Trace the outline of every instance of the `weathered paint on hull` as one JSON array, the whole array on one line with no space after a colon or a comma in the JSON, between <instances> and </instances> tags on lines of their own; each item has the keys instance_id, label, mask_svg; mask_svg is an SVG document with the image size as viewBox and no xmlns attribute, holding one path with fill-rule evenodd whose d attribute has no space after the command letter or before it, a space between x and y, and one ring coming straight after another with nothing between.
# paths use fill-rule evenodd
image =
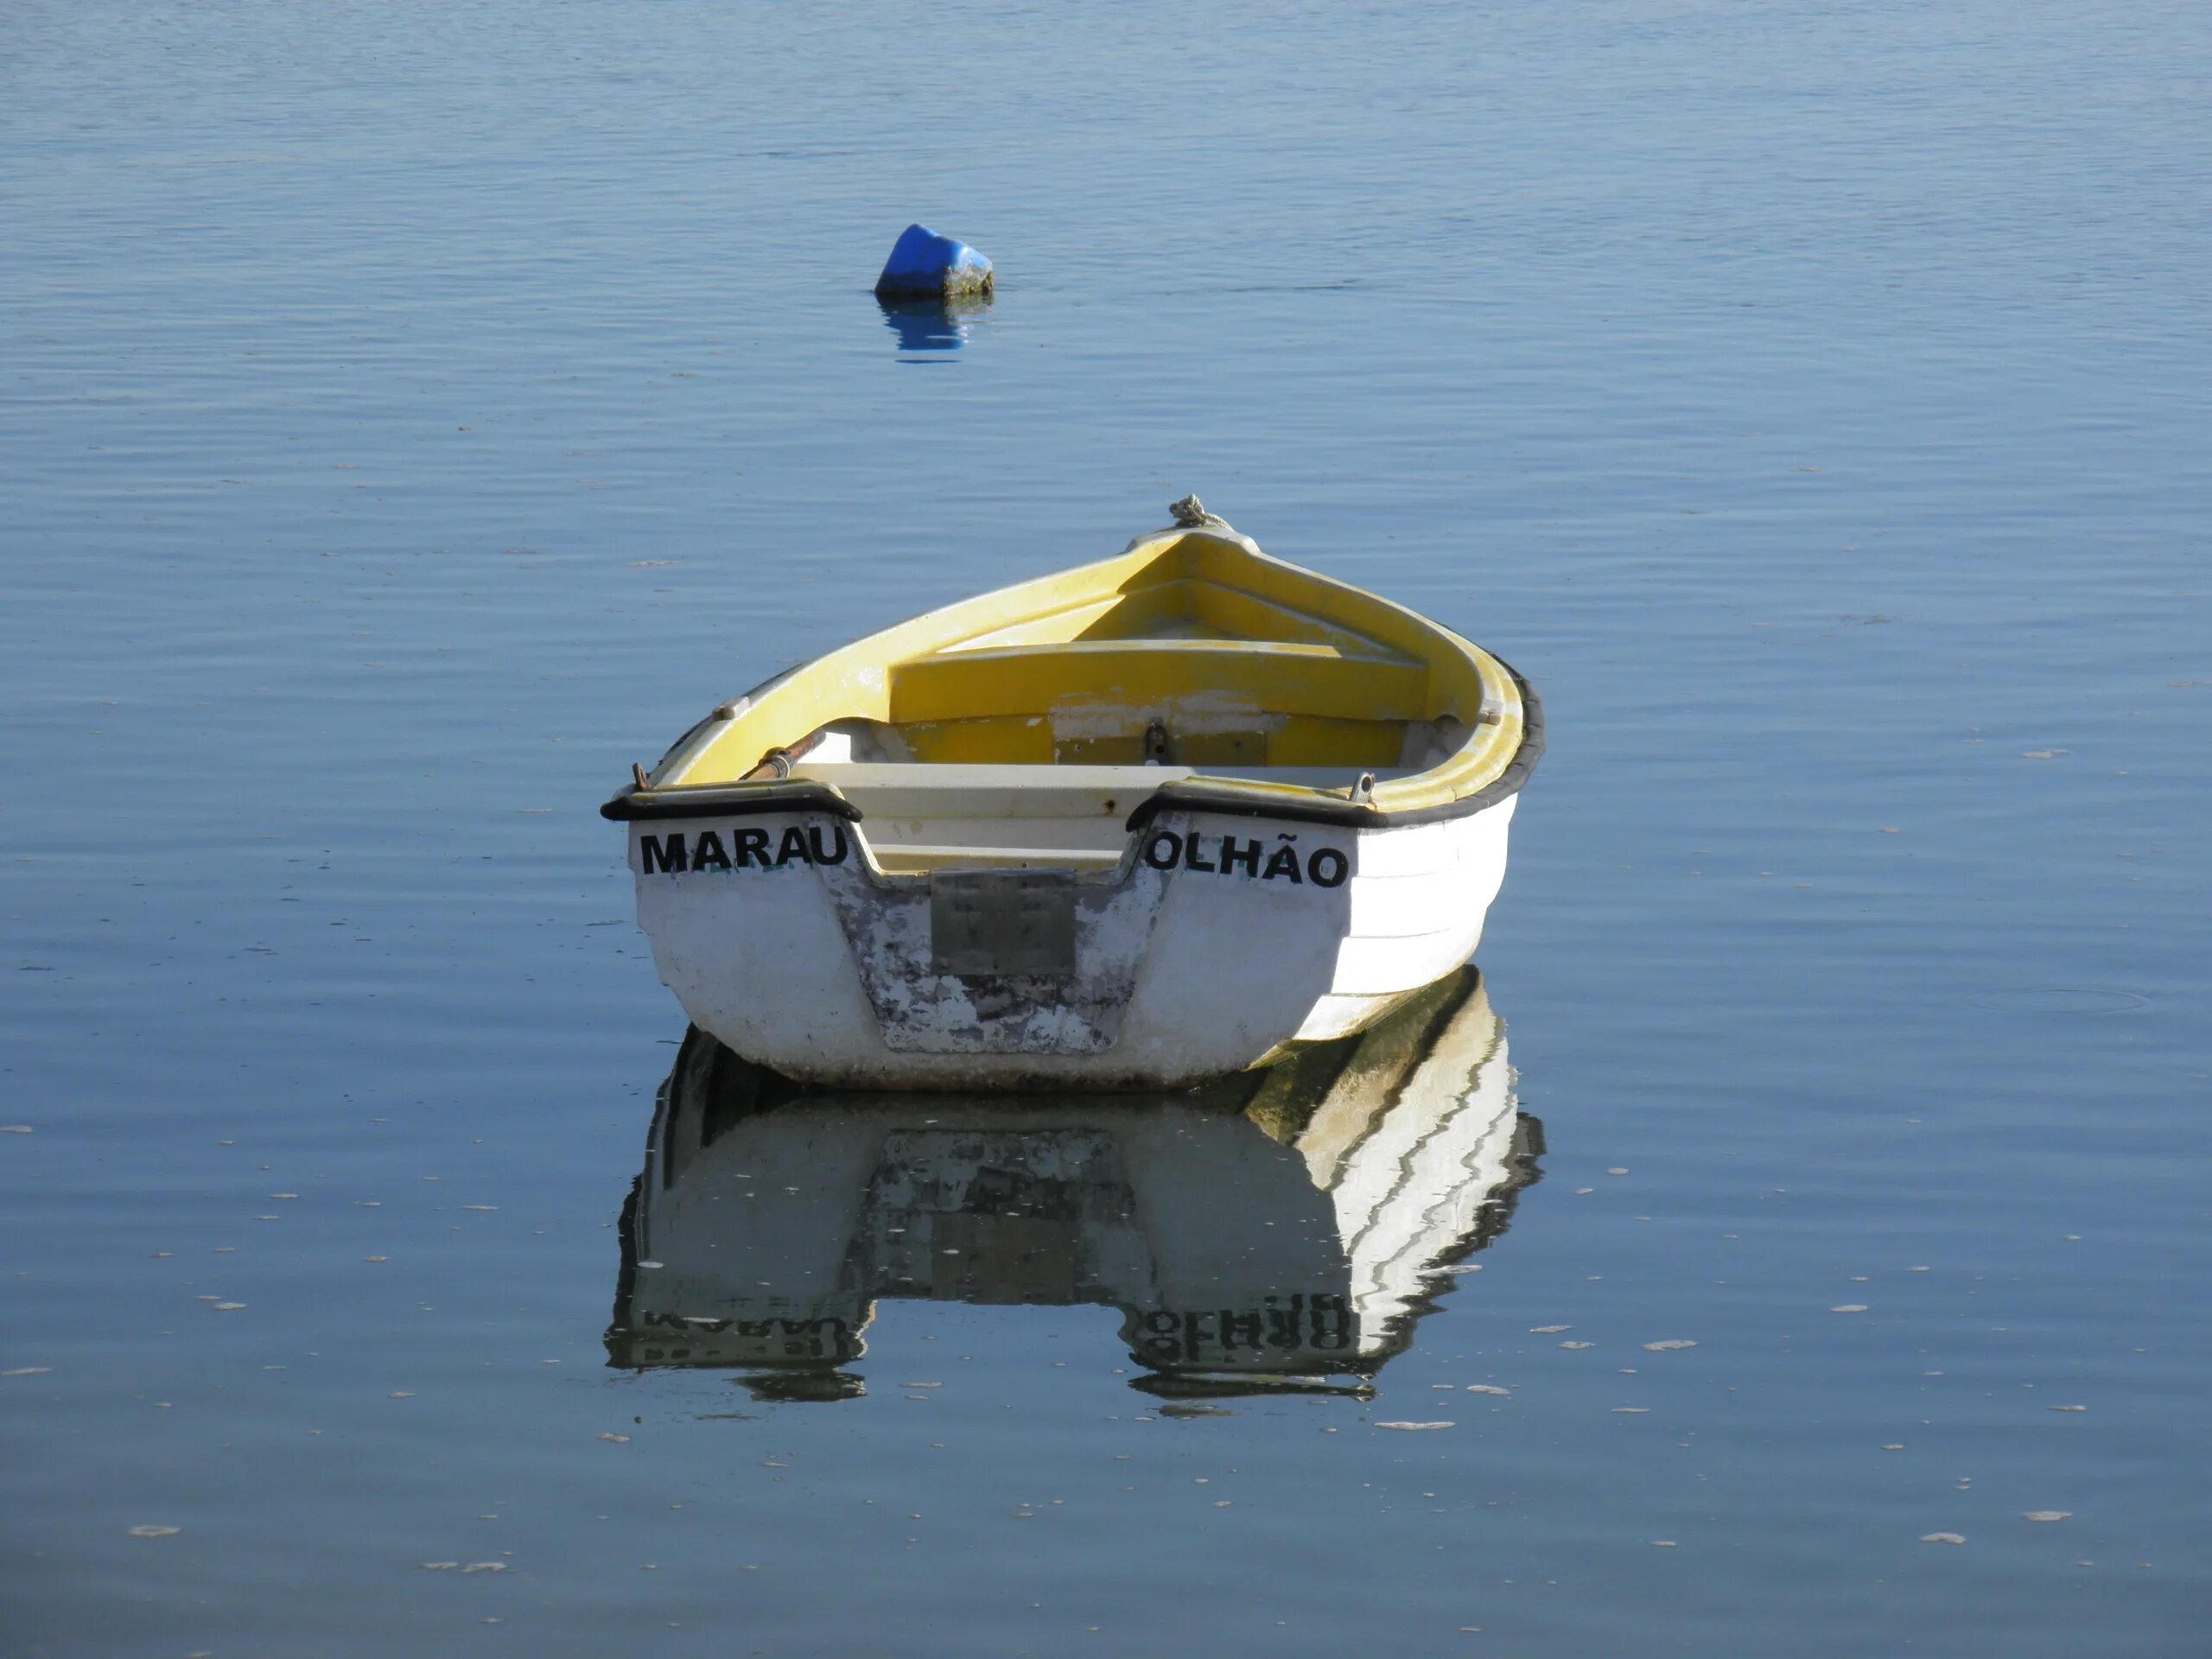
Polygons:
<instances>
[{"instance_id":1,"label":"weathered paint on hull","mask_svg":"<svg viewBox=\"0 0 2212 1659\"><path fill-rule=\"evenodd\" d=\"M1469 959L1503 878L1515 795L1474 813L1426 823L1363 829L1207 813L1163 812L1137 833L1116 870L1066 879L1073 942L1071 973L991 976L940 972L941 941L932 943L931 876L883 874L868 851L864 826L810 813L653 820L628 826L639 915L662 976L694 1023L742 1054L806 1083L854 1088L1170 1090L1249 1068L1300 1044L1357 1033Z\"/></svg>"}]
</instances>

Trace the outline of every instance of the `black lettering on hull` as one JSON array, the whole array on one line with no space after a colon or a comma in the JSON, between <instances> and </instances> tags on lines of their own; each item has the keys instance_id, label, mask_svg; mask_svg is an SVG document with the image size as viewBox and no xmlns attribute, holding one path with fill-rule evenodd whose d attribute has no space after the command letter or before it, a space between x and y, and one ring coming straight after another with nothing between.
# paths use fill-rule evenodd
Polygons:
<instances>
[{"instance_id":1,"label":"black lettering on hull","mask_svg":"<svg viewBox=\"0 0 2212 1659\"><path fill-rule=\"evenodd\" d=\"M681 831L664 836L641 835L639 838L641 873L647 874L661 872L681 873L688 868L686 837Z\"/></svg>"},{"instance_id":2,"label":"black lettering on hull","mask_svg":"<svg viewBox=\"0 0 2212 1659\"><path fill-rule=\"evenodd\" d=\"M757 825L731 825L727 833L709 829L688 836L686 832L639 836L639 865L643 874L728 873L754 868L779 868L795 862L819 866L842 865L850 857L852 843L842 824L789 826L777 840L768 829Z\"/></svg>"},{"instance_id":3,"label":"black lettering on hull","mask_svg":"<svg viewBox=\"0 0 2212 1659\"><path fill-rule=\"evenodd\" d=\"M1218 838L1209 858L1205 837L1162 830L1151 833L1141 853L1146 865L1163 872L1179 868L1197 872L1240 875L1265 881L1282 880L1292 886L1313 885L1325 888L1341 887L1349 878L1351 865L1347 851L1328 845L1313 849L1301 862L1293 834L1282 832L1272 850L1257 836L1247 839L1226 833Z\"/></svg>"},{"instance_id":4,"label":"black lettering on hull","mask_svg":"<svg viewBox=\"0 0 2212 1659\"><path fill-rule=\"evenodd\" d=\"M727 872L785 868L794 863L818 867L843 865L851 857L852 842L842 823L794 825L786 826L778 836L760 825L732 825L726 833L714 830L639 836L639 863L642 874ZM1292 834L1283 831L1272 849L1258 837L1243 838L1232 833L1211 838L1160 829L1149 834L1140 853L1144 864L1161 872L1181 870L1332 889L1344 885L1352 871L1349 852L1332 845L1314 848L1301 860Z\"/></svg>"}]
</instances>

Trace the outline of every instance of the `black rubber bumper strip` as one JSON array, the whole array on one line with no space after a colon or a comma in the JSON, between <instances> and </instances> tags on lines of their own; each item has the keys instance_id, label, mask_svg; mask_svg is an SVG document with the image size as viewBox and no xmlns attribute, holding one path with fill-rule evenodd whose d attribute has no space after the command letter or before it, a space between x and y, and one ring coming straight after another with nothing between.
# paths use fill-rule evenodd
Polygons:
<instances>
[{"instance_id":1,"label":"black rubber bumper strip","mask_svg":"<svg viewBox=\"0 0 2212 1659\"><path fill-rule=\"evenodd\" d=\"M1180 810L1365 829L1406 827L1469 817L1522 790L1545 749L1545 725L1541 700L1523 677L1507 664L1522 700L1524 730L1522 744L1501 776L1473 794L1431 807L1390 811L1370 804L1330 798L1287 802L1247 793L1232 784L1197 779L1165 785L1139 804L1126 821L1127 829L1136 831L1162 812Z\"/></svg>"},{"instance_id":2,"label":"black rubber bumper strip","mask_svg":"<svg viewBox=\"0 0 2212 1659\"><path fill-rule=\"evenodd\" d=\"M853 823L863 818L861 810L836 789L820 782L761 782L743 785L716 785L641 790L627 786L600 808L602 817L617 822L818 811Z\"/></svg>"}]
</instances>

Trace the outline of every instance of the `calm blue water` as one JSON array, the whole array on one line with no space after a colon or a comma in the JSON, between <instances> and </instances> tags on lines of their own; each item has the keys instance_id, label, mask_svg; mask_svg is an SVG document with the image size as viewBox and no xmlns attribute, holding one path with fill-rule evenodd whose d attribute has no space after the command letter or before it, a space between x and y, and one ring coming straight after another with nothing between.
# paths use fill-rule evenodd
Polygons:
<instances>
[{"instance_id":1,"label":"calm blue water","mask_svg":"<svg viewBox=\"0 0 2212 1659\"><path fill-rule=\"evenodd\" d=\"M2202 1652L2212 1613L2208 1208L2212 753L2209 12L2169 3L1370 7L149 6L13 4L0 29L0 1637L9 1655L1413 1653L2167 1656ZM1536 680L1553 729L1480 962L1526 1114L1509 1227L1471 1236L1369 1389L1162 1396L1108 1297L1032 1306L1066 1263L1039 1245L1007 1285L881 1300L846 1385L779 1392L745 1370L611 1363L607 1332L639 1274L624 1220L683 1026L632 926L628 875L596 802L712 702L848 637L943 601L1116 549L1189 489L1278 554L1385 591L1492 646ZM1001 295L977 317L903 328L867 292L892 238L918 216L995 257ZM1288 1154L1233 1116L1232 1179L1186 1203L1262 1237Z\"/></svg>"}]
</instances>

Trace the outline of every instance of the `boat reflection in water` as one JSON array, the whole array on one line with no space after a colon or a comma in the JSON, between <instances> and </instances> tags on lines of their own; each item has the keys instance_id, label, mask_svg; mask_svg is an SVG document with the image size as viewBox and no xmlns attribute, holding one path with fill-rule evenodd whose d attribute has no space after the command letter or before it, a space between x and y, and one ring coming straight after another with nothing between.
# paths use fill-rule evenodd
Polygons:
<instances>
[{"instance_id":1,"label":"boat reflection in water","mask_svg":"<svg viewBox=\"0 0 2212 1659\"><path fill-rule=\"evenodd\" d=\"M1271 1068L1173 1096L861 1095L809 1092L692 1030L659 1094L645 1165L622 1218L622 1265L607 1353L618 1368L734 1367L757 1398L831 1400L860 1394L864 1334L880 1298L1120 1308L1122 1340L1146 1372L1134 1386L1173 1399L1298 1389L1360 1393L1382 1363L1405 1349L1457 1263L1505 1230L1517 1190L1536 1179L1541 1125L1515 1110L1504 1035L1475 970L1463 969L1361 1037L1307 1048Z\"/></svg>"}]
</instances>

